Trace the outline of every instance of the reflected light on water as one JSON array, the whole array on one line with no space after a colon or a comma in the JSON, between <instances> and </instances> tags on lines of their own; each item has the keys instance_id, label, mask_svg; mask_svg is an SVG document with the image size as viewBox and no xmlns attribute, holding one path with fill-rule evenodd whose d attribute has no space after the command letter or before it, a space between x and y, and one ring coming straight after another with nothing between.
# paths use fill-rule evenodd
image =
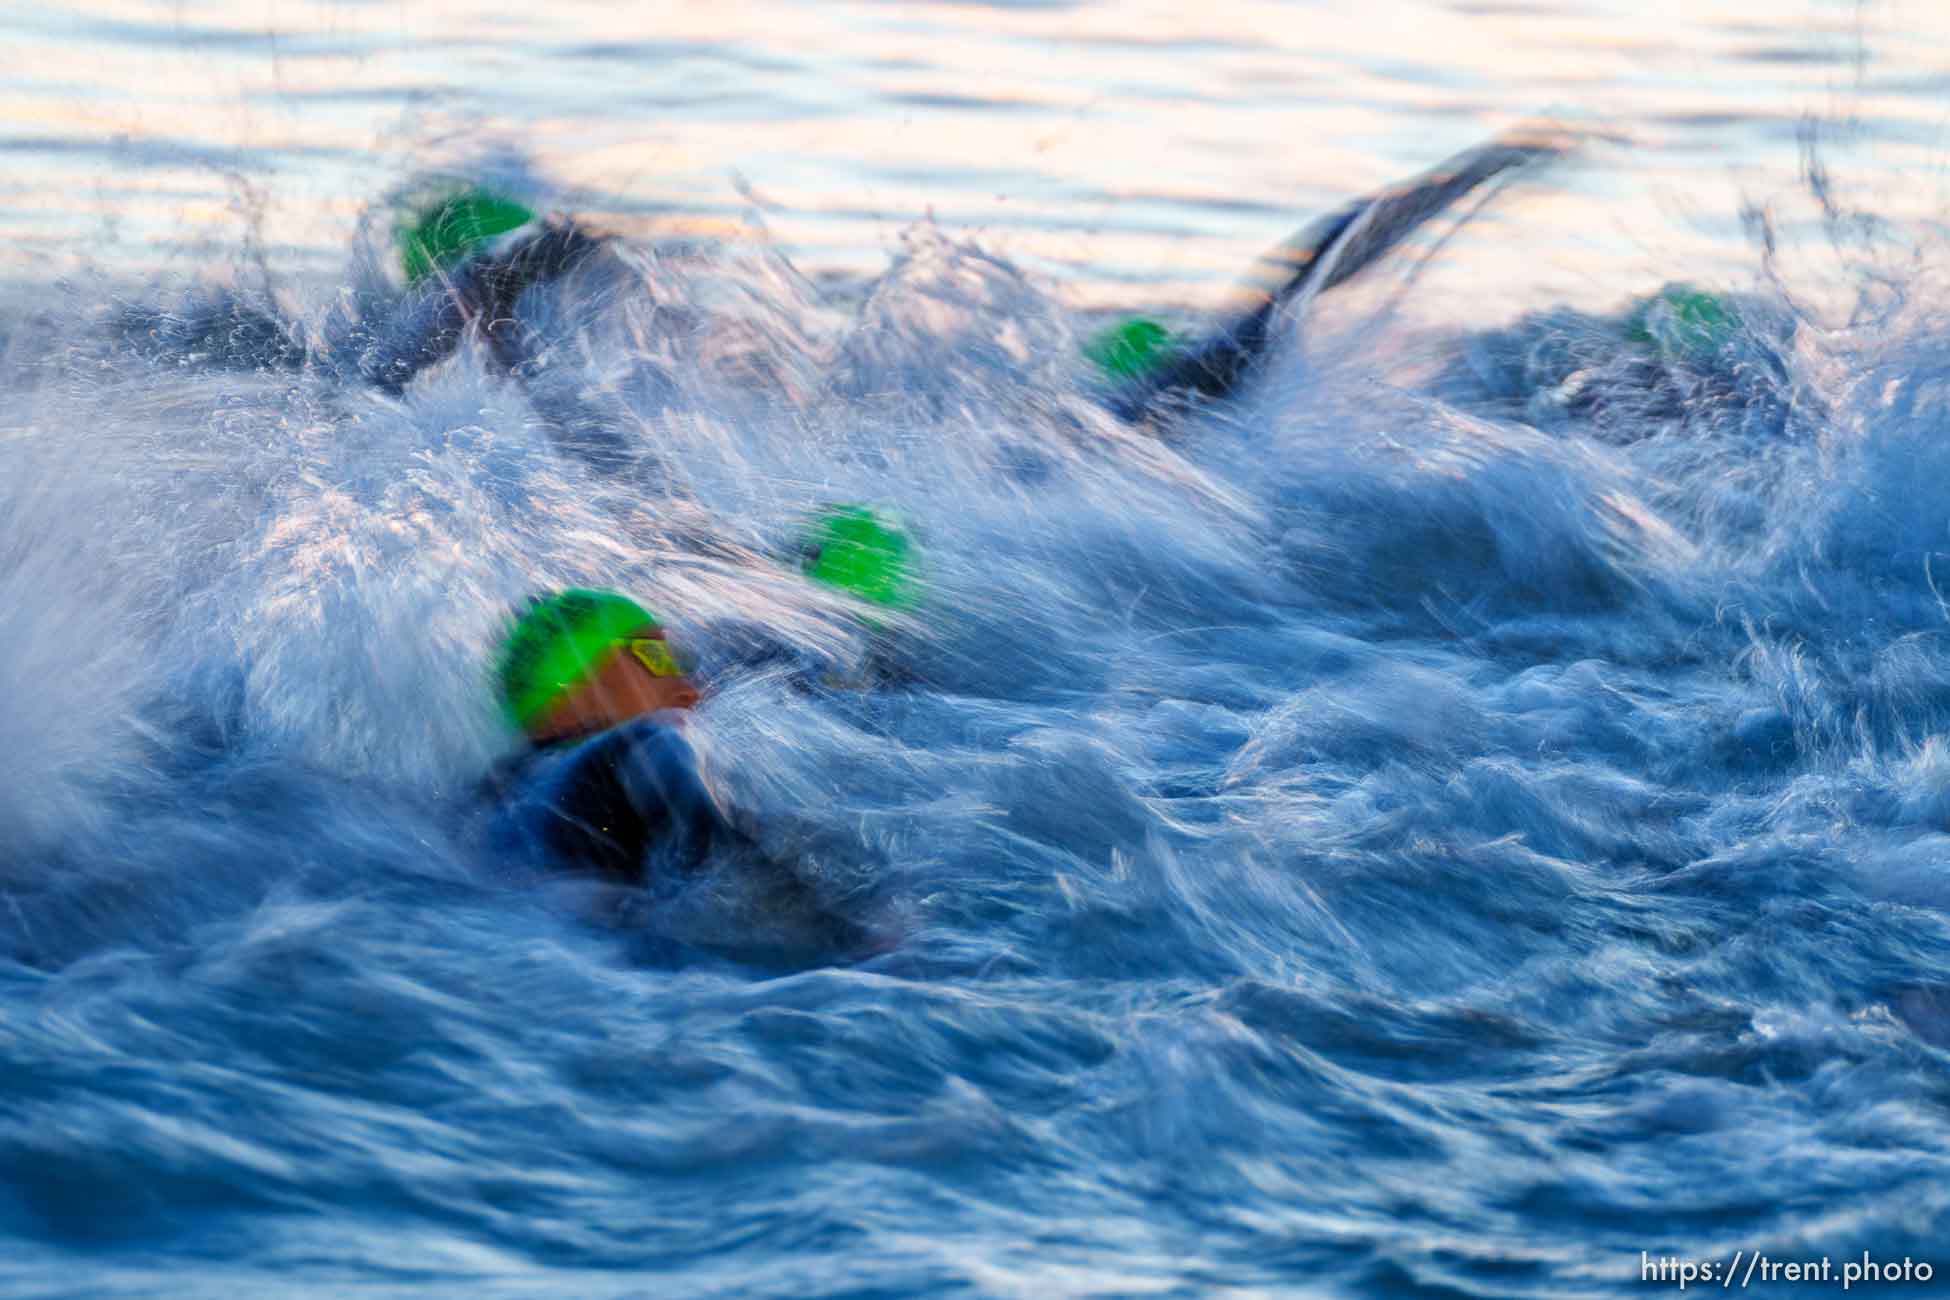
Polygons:
<instances>
[{"instance_id":1,"label":"reflected light on water","mask_svg":"<svg viewBox=\"0 0 1950 1300\"><path fill-rule=\"evenodd\" d=\"M771 236L807 268L873 271L912 222L931 217L1058 281L1079 304L1145 299L1211 305L1250 259L1309 215L1403 176L1542 109L1597 123L1629 146L1604 146L1528 201L1514 242L1467 235L1477 287L1546 281L1556 295L1614 297L1666 273L1742 275L1753 263L1737 220L1741 199L1793 185L1803 117L1846 119L1848 158L1872 187L1936 165L1947 15L1926 4L1589 3L1543 12L1526 5L1399 0L1358 10L1263 0L1033 7L926 5L553 6L494 16L479 4L280 4L268 8L89 0L0 21L23 70L0 84L11 178L0 203L17 275L38 276L91 261L150 270L206 261L255 216L282 266L335 268L365 204L415 170L485 144L524 150L577 204L633 234L747 232L750 186ZM1935 212L1935 185L1892 187L1885 216Z\"/></svg>"}]
</instances>

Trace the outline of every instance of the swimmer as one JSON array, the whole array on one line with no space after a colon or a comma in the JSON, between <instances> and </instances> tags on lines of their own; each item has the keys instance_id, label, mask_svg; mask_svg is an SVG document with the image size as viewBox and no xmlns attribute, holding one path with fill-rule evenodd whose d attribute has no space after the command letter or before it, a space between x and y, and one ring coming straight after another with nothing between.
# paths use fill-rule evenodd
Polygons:
<instances>
[{"instance_id":1,"label":"swimmer","mask_svg":"<svg viewBox=\"0 0 1950 1300\"><path fill-rule=\"evenodd\" d=\"M730 806L706 780L688 735L704 695L655 613L619 592L571 589L532 599L501 646L495 672L503 713L522 738L522 751L496 768L484 788L494 807L496 836L546 863L665 898L715 865L738 879L721 892L743 899L750 913L740 922L751 933L703 945L768 956L859 953L886 944L866 929L825 909L795 870L767 856L758 843L755 817Z\"/></svg>"},{"instance_id":2,"label":"swimmer","mask_svg":"<svg viewBox=\"0 0 1950 1300\"><path fill-rule=\"evenodd\" d=\"M1252 375L1267 354L1274 327L1286 311L1302 312L1311 299L1355 278L1424 224L1488 182L1519 167L1568 153L1578 138L1562 128L1526 127L1458 155L1420 176L1356 200L1308 225L1260 259L1218 326L1200 338L1180 341L1156 322L1137 316L1114 325L1086 344L1085 355L1111 383L1104 404L1129 423L1155 423L1193 402L1231 397Z\"/></svg>"},{"instance_id":3,"label":"swimmer","mask_svg":"<svg viewBox=\"0 0 1950 1300\"><path fill-rule=\"evenodd\" d=\"M405 291L388 309L341 341L337 350L351 355L356 376L386 394L398 396L415 376L450 357L468 337L479 341L492 371L520 382L558 448L600 469L617 470L648 456L634 454L625 433L627 411L581 385L542 384L550 333L538 327L530 292L569 292L569 281L580 279L574 296L596 297L634 279L631 271L616 260L617 241L563 217L541 217L516 201L474 186L440 196L395 230Z\"/></svg>"},{"instance_id":4,"label":"swimmer","mask_svg":"<svg viewBox=\"0 0 1950 1300\"><path fill-rule=\"evenodd\" d=\"M1532 312L1507 325L1472 335L1433 382L1443 399L1542 429L1624 446L1677 431L1690 439L1705 434L1797 440L1817 437L1830 417L1821 393L1794 377L1795 318L1759 298L1713 293L1693 285L1675 282L1612 313L1593 314L1562 305Z\"/></svg>"},{"instance_id":5,"label":"swimmer","mask_svg":"<svg viewBox=\"0 0 1950 1300\"><path fill-rule=\"evenodd\" d=\"M690 871L717 847L741 838L699 776L696 755L684 733L701 692L675 659L662 623L642 605L617 593L574 589L534 599L510 631L501 649L496 672L504 713L526 742L523 752L497 770L493 780L530 838L552 859L624 883L644 883L653 856L672 872Z\"/></svg>"}]
</instances>

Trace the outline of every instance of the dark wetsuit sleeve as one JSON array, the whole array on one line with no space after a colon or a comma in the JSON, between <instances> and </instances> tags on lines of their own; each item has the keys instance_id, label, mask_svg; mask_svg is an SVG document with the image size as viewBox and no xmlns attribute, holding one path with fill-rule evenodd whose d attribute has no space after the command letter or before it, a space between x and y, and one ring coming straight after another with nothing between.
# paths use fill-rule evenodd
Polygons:
<instances>
[{"instance_id":1,"label":"dark wetsuit sleeve","mask_svg":"<svg viewBox=\"0 0 1950 1300\"><path fill-rule=\"evenodd\" d=\"M1187 397L1219 398L1230 395L1264 355L1276 315L1287 303L1337 287L1362 272L1429 220L1493 177L1525 163L1565 153L1576 141L1569 132L1542 127L1524 129L1460 155L1421 176L1360 199L1306 227L1259 259L1237 306L1210 336L1181 350L1146 375L1111 396L1108 405L1121 417L1136 423Z\"/></svg>"},{"instance_id":2,"label":"dark wetsuit sleeve","mask_svg":"<svg viewBox=\"0 0 1950 1300\"><path fill-rule=\"evenodd\" d=\"M493 253L477 255L432 278L401 301L388 319L373 329L359 367L363 379L386 391L398 393L421 371L452 356L470 325L479 328L499 369L520 376L531 358L528 334L515 312L517 299L529 287L568 275L606 244L606 239L588 234L570 222L551 222L535 233Z\"/></svg>"},{"instance_id":3,"label":"dark wetsuit sleeve","mask_svg":"<svg viewBox=\"0 0 1950 1300\"><path fill-rule=\"evenodd\" d=\"M446 359L457 349L471 315L467 271L465 267L453 278L410 295L371 331L357 369L362 380L383 391L397 396L419 372Z\"/></svg>"},{"instance_id":4,"label":"dark wetsuit sleeve","mask_svg":"<svg viewBox=\"0 0 1950 1300\"><path fill-rule=\"evenodd\" d=\"M1261 262L1284 254L1289 276L1272 291L1249 291L1250 302L1204 339L1180 349L1156 368L1112 397L1112 411L1127 421L1139 422L1171 399L1192 396L1219 398L1230 395L1264 353L1273 321L1280 307L1303 292L1322 263L1322 256L1364 211L1364 200L1315 223Z\"/></svg>"},{"instance_id":5,"label":"dark wetsuit sleeve","mask_svg":"<svg viewBox=\"0 0 1950 1300\"><path fill-rule=\"evenodd\" d=\"M695 752L678 729L650 718L616 728L559 755L545 753L528 762L512 783L519 787L513 813L550 860L635 884L657 869L691 870L716 849L740 840L699 776Z\"/></svg>"},{"instance_id":6,"label":"dark wetsuit sleeve","mask_svg":"<svg viewBox=\"0 0 1950 1300\"><path fill-rule=\"evenodd\" d=\"M732 824L699 777L695 753L680 731L651 717L620 727L564 752L541 751L505 765L485 781L483 793L500 804L499 835L516 838L554 867L585 870L621 883L651 885L692 872L721 851L741 849L742 892L753 922L753 945L730 942L723 949L763 960L869 952L879 940L859 923L828 910L815 889L788 864L763 852L754 838Z\"/></svg>"},{"instance_id":7,"label":"dark wetsuit sleeve","mask_svg":"<svg viewBox=\"0 0 1950 1300\"><path fill-rule=\"evenodd\" d=\"M276 316L267 297L261 306L236 293L213 290L168 309L133 305L117 313L114 323L123 343L139 354L158 363L200 365L229 370L296 370L304 364L307 353L292 329Z\"/></svg>"}]
</instances>

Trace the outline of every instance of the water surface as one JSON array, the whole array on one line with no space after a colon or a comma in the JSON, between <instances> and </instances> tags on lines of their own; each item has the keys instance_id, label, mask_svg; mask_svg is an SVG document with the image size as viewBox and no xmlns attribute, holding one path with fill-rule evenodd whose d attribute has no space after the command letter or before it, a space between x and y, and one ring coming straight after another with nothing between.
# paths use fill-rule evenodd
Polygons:
<instances>
[{"instance_id":1,"label":"water surface","mask_svg":"<svg viewBox=\"0 0 1950 1300\"><path fill-rule=\"evenodd\" d=\"M1950 1269L1950 730L1941 251L1944 13L1930 4L1219 4L553 6L77 4L0 18L0 232L9 251L0 345L0 1283L13 1295L1642 1295L1641 1256L1922 1259ZM838 659L862 650L860 624L783 562L806 511L826 501L878 501L911 519L927 555L928 601L898 632L907 685L806 692L778 671L724 671L698 729L717 778L829 902L894 939L867 961L795 960L727 880L648 907L513 859L481 832L479 777L508 747L483 677L504 611L535 587L590 582L640 592L713 656L710 627L745 617ZM129 307L186 310L228 286L319 332L387 254L377 201L418 174L480 165L632 237L642 282L615 302L559 304L570 381L629 396L629 431L666 477L600 475L557 451L536 408L470 351L391 400L313 368L224 368L206 345L130 336ZM1159 438L1104 415L1076 349L1110 305L1197 327L1251 257L1308 217L1546 110L1594 129L1578 157L1524 176L1461 229L1438 228L1284 334L1259 384ZM1718 294L1715 325L1636 303L1681 279Z\"/></svg>"}]
</instances>

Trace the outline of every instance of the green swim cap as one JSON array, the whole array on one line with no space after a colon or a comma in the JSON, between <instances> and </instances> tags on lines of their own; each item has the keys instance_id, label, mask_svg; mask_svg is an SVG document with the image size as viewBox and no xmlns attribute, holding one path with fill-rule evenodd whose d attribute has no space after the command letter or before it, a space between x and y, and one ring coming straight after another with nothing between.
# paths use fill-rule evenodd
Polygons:
<instances>
[{"instance_id":1,"label":"green swim cap","mask_svg":"<svg viewBox=\"0 0 1950 1300\"><path fill-rule=\"evenodd\" d=\"M828 508L813 518L800 547L801 571L814 581L886 608L901 609L912 605L919 594L913 572L913 545L897 519L864 506L845 505Z\"/></svg>"},{"instance_id":2,"label":"green swim cap","mask_svg":"<svg viewBox=\"0 0 1950 1300\"><path fill-rule=\"evenodd\" d=\"M508 633L501 647L496 673L506 714L518 728L525 728L565 692L587 678L607 651L618 641L648 626L659 626L657 617L633 600L617 593L584 589L571 589L532 599Z\"/></svg>"},{"instance_id":3,"label":"green swim cap","mask_svg":"<svg viewBox=\"0 0 1950 1300\"><path fill-rule=\"evenodd\" d=\"M1739 312L1721 297L1683 284L1672 284L1665 287L1652 299L1639 307L1628 320L1625 337L1631 342L1663 345L1674 352L1691 353L1716 351L1730 341L1740 326ZM1662 307L1668 324L1657 339L1653 333L1651 316L1655 306Z\"/></svg>"},{"instance_id":4,"label":"green swim cap","mask_svg":"<svg viewBox=\"0 0 1950 1300\"><path fill-rule=\"evenodd\" d=\"M454 266L482 242L532 222L536 215L518 203L477 187L452 194L424 208L395 231L408 284L417 283L436 270Z\"/></svg>"},{"instance_id":5,"label":"green swim cap","mask_svg":"<svg viewBox=\"0 0 1950 1300\"><path fill-rule=\"evenodd\" d=\"M1169 331L1155 321L1141 317L1130 317L1103 330L1085 343L1082 350L1086 358L1112 378L1127 379L1141 376L1160 364L1175 346Z\"/></svg>"}]
</instances>

